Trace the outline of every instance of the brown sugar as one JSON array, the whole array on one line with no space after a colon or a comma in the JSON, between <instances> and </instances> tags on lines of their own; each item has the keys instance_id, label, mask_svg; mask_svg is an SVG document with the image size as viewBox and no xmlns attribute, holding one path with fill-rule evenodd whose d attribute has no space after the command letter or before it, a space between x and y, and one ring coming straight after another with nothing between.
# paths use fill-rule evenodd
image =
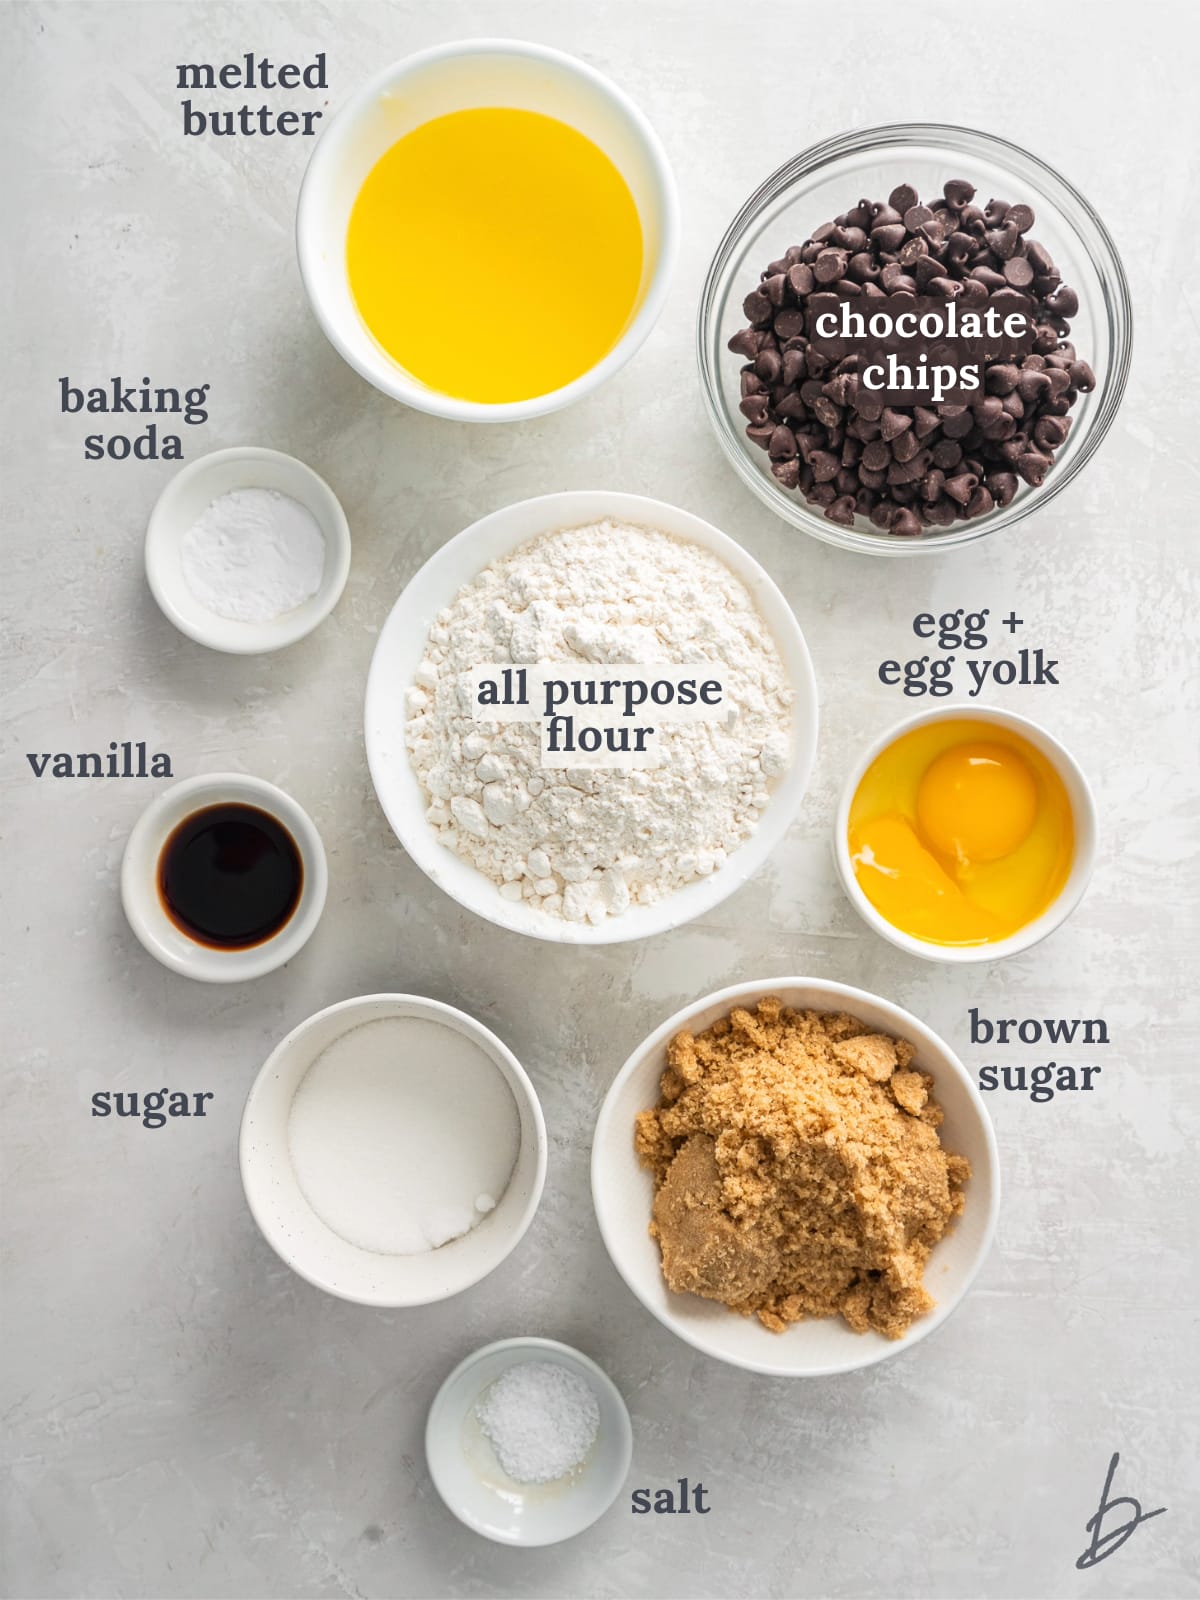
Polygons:
<instances>
[{"instance_id":1,"label":"brown sugar","mask_svg":"<svg viewBox=\"0 0 1200 1600\"><path fill-rule=\"evenodd\" d=\"M913 1067L914 1046L881 1034L846 1014L794 1011L768 996L752 1010L738 1008L696 1037L683 1031L669 1044L659 1105L638 1115L635 1134L638 1157L654 1174L656 1191L650 1232L660 1245L664 1276L670 1289L712 1298L776 1331L805 1318L841 1315L852 1330L898 1338L934 1304L921 1279L931 1250L962 1210L968 1162L943 1150L938 1133L943 1114L931 1096L932 1078Z\"/></svg>"}]
</instances>

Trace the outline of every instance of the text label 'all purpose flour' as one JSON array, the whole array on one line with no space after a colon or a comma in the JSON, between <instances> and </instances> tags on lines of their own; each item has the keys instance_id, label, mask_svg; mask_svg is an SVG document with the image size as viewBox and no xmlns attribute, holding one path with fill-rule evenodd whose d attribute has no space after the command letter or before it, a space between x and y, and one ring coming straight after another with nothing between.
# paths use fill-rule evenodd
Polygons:
<instances>
[{"instance_id":1,"label":"text label 'all purpose flour'","mask_svg":"<svg viewBox=\"0 0 1200 1600\"><path fill-rule=\"evenodd\" d=\"M650 768L659 766L664 747L660 735L662 724L718 720L730 716L724 693L724 668L718 663L694 665L619 663L565 667L557 664L518 667L493 662L471 674L464 686L472 714L482 722L534 722L540 729L540 763L543 768Z\"/></svg>"},{"instance_id":2,"label":"text label 'all purpose flour'","mask_svg":"<svg viewBox=\"0 0 1200 1600\"><path fill-rule=\"evenodd\" d=\"M599 923L635 904L647 905L718 869L754 830L791 755L793 692L774 640L744 584L710 551L660 531L607 520L540 536L484 569L436 619L407 701L407 745L416 774L430 801L427 818L441 842L491 877L503 897L570 920ZM625 719L625 681L669 685L673 704L636 724L656 729L638 765L639 751L613 752L621 765L597 767L598 749L558 766L543 712L548 684L568 685L553 713L561 715L577 681L592 726L604 710L618 727ZM477 703L484 679L496 684L495 707ZM518 697L522 667L529 707L501 705ZM604 708L603 683L615 684ZM599 704L586 703L589 684Z\"/></svg>"}]
</instances>

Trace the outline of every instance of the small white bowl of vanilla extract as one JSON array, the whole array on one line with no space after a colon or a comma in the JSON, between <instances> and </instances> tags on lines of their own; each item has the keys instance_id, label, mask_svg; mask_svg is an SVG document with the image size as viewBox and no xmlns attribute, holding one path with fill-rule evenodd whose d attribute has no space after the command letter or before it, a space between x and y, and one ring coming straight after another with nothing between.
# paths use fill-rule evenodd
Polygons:
<instances>
[{"instance_id":1,"label":"small white bowl of vanilla extract","mask_svg":"<svg viewBox=\"0 0 1200 1600\"><path fill-rule=\"evenodd\" d=\"M245 981L271 972L292 958L307 943L323 912L329 876L320 834L304 809L281 789L257 777L225 773L184 780L159 795L140 816L128 840L121 868L121 899L130 926L145 949L166 967L196 980L216 983Z\"/></svg>"}]
</instances>

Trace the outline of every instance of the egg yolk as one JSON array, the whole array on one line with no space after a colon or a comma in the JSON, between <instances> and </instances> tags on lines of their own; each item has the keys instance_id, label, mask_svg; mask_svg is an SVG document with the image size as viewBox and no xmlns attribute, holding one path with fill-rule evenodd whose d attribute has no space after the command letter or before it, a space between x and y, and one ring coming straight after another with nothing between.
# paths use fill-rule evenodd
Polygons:
<instances>
[{"instance_id":1,"label":"egg yolk","mask_svg":"<svg viewBox=\"0 0 1200 1600\"><path fill-rule=\"evenodd\" d=\"M920 782L917 797L917 819L922 834L934 850L958 863L991 862L1011 854L1028 838L1037 816L1038 792L1033 773L1017 751L997 744L972 742L947 749L930 764Z\"/></svg>"},{"instance_id":2,"label":"egg yolk","mask_svg":"<svg viewBox=\"0 0 1200 1600\"><path fill-rule=\"evenodd\" d=\"M969 718L937 720L911 729L883 751L865 772L849 808L848 841L856 881L875 909L894 927L931 944L962 946L1001 942L1041 915L1061 891L1069 875L1075 845L1071 804L1060 776L1042 753L1021 736Z\"/></svg>"}]
</instances>

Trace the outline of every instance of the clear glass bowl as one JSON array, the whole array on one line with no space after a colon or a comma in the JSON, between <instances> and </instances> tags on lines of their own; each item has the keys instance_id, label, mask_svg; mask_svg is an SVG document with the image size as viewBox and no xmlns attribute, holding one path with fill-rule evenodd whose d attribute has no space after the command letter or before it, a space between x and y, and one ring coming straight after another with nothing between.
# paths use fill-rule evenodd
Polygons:
<instances>
[{"instance_id":1,"label":"clear glass bowl","mask_svg":"<svg viewBox=\"0 0 1200 1600\"><path fill-rule=\"evenodd\" d=\"M1040 160L1006 140L969 129L931 124L899 124L842 134L809 149L779 168L741 207L717 249L703 289L697 327L698 357L706 408L723 449L747 485L782 518L827 543L874 554L917 554L957 547L1010 526L1048 502L1075 478L1108 433L1125 390L1131 354L1132 314L1127 280L1111 237L1094 209L1067 181ZM741 305L768 263L808 238L814 228L853 207L861 196L884 200L899 183L912 183L925 201L953 177L974 183L980 205L993 196L1031 205L1037 216L1032 233L1049 251L1064 279L1079 295L1079 311L1071 321L1071 341L1096 374L1096 388L1075 403L1071 431L1040 488L1023 484L1009 506L945 528L929 527L918 537L892 536L859 517L851 528L832 523L796 491L784 490L771 475L767 455L748 439L739 406L742 358L727 349L728 339L747 323Z\"/></svg>"}]
</instances>

